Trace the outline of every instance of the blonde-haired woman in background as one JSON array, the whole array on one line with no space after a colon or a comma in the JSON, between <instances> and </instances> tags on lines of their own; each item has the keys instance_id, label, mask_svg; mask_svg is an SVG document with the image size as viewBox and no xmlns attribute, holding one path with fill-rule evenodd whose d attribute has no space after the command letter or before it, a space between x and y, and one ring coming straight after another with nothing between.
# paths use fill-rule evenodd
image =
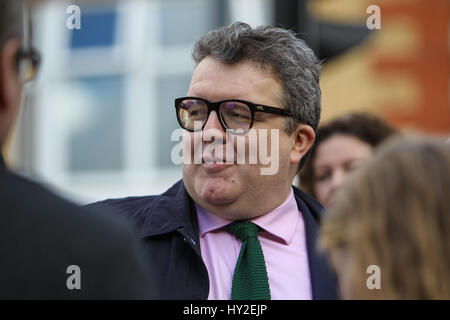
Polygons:
<instances>
[{"instance_id":1,"label":"blonde-haired woman in background","mask_svg":"<svg viewBox=\"0 0 450 320\"><path fill-rule=\"evenodd\" d=\"M415 139L395 138L380 148L377 153L355 172L336 195L336 201L329 216L323 222L321 240L322 247L328 252L337 275L342 299L450 299L450 146L442 141L427 138ZM372 265L379 267L380 289L369 289L367 268Z\"/></svg>"}]
</instances>

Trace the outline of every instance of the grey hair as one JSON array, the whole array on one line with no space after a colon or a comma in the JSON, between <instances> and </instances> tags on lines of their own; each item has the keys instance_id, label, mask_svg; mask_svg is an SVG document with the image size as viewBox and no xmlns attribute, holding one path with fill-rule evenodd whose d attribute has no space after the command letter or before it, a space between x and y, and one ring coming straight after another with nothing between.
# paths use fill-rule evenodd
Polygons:
<instances>
[{"instance_id":1,"label":"grey hair","mask_svg":"<svg viewBox=\"0 0 450 320\"><path fill-rule=\"evenodd\" d=\"M17 38L21 40L23 35L23 0L0 0L0 50L4 46L7 41L12 38Z\"/></svg>"},{"instance_id":2,"label":"grey hair","mask_svg":"<svg viewBox=\"0 0 450 320\"><path fill-rule=\"evenodd\" d=\"M226 64L231 64L246 60L254 62L262 69L273 72L282 83L284 89L280 101L284 108L291 111L294 116L293 118L287 118L284 129L289 135L293 133L300 123L310 125L316 133L320 119L321 109L321 91L319 86L320 68L320 63L314 53L303 40L297 38L293 31L267 26L261 26L254 29L244 22L235 22L230 25L210 31L196 42L192 55L197 65L205 58L211 56Z\"/></svg>"}]
</instances>

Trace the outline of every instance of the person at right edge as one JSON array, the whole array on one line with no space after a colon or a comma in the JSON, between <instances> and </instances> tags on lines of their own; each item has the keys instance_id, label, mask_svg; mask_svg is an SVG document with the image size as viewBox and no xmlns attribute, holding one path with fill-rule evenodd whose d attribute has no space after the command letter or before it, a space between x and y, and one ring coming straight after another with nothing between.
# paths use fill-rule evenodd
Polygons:
<instances>
[{"instance_id":1,"label":"person at right edge","mask_svg":"<svg viewBox=\"0 0 450 320\"><path fill-rule=\"evenodd\" d=\"M340 295L342 299L425 300L450 299L450 201L448 200L450 187L450 146L440 138L423 136L391 137L378 147L373 156L357 169L336 193L335 203L322 223L320 246L329 256L338 279Z\"/></svg>"}]
</instances>

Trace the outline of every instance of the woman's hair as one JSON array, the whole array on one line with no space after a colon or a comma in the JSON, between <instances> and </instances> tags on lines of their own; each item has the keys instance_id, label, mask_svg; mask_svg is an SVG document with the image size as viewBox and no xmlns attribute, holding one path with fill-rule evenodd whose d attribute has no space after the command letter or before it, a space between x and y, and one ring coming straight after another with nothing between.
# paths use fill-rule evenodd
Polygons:
<instances>
[{"instance_id":1,"label":"woman's hair","mask_svg":"<svg viewBox=\"0 0 450 320\"><path fill-rule=\"evenodd\" d=\"M360 140L374 147L396 132L395 129L381 119L374 115L367 113L351 113L339 117L326 124L319 127L316 139L310 155L299 175L301 189L306 192L315 197L314 190L314 163L317 150L321 143L336 134L343 134L358 138Z\"/></svg>"},{"instance_id":2,"label":"woman's hair","mask_svg":"<svg viewBox=\"0 0 450 320\"><path fill-rule=\"evenodd\" d=\"M433 139L394 138L385 145L354 174L346 181L341 189L337 191L335 204L322 224L321 246L329 252L339 250L346 253L348 266L345 270L347 279L352 279L350 286L353 298L412 299L450 299L450 203L449 199L450 181L450 146ZM370 265L376 265L380 267L381 283L381 290L367 290L366 282L370 275L365 272Z\"/></svg>"}]
</instances>

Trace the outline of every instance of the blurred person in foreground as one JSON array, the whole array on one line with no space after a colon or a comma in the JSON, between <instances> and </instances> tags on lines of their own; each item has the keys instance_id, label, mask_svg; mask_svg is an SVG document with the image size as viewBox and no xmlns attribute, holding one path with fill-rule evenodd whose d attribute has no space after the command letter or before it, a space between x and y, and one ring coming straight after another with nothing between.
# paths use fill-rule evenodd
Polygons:
<instances>
[{"instance_id":1,"label":"blurred person in foreground","mask_svg":"<svg viewBox=\"0 0 450 320\"><path fill-rule=\"evenodd\" d=\"M94 210L80 208L63 200L39 185L8 171L0 154L0 299L139 299L148 298L150 293L139 245L132 228L124 226L122 219L108 216ZM17 116L21 102L21 96L24 83L31 80L36 72L39 64L39 56L24 39L31 28L23 27L22 23L28 24L30 20L21 0L0 0L0 148L3 146Z\"/></svg>"},{"instance_id":2,"label":"blurred person in foreground","mask_svg":"<svg viewBox=\"0 0 450 320\"><path fill-rule=\"evenodd\" d=\"M348 179L337 193L335 204L322 226L321 243L330 256L337 274L342 299L450 299L450 202L448 198L450 187L450 146L435 138L395 138L381 146L380 150ZM368 290L367 281L374 283L375 279L368 280L370 274L366 273L367 268L372 265L379 267L379 289Z\"/></svg>"},{"instance_id":3,"label":"blurred person in foreground","mask_svg":"<svg viewBox=\"0 0 450 320\"><path fill-rule=\"evenodd\" d=\"M319 63L312 50L291 31L264 25L254 29L240 21L228 26L212 30L197 41L192 54L196 63L187 96L175 99L175 106L158 106L176 115L183 130L183 178L162 195L105 200L94 206L119 208L139 226L149 259L154 267L153 283L160 289L161 298L182 299L336 299L335 279L328 266L326 257L316 250L317 232L323 208L313 199L291 184L314 141L315 133L320 117ZM248 151L258 143L272 152L269 164L262 162L261 157L251 164ZM245 157L234 143L239 137L244 143ZM266 175L265 169L271 170L273 164L274 170ZM264 132L268 139L263 141Z\"/></svg>"},{"instance_id":4,"label":"blurred person in foreground","mask_svg":"<svg viewBox=\"0 0 450 320\"><path fill-rule=\"evenodd\" d=\"M347 175L363 162L370 157L375 147L396 132L391 126L376 116L366 113L351 113L339 117L319 127L317 137L310 156L306 162L303 170L299 173L300 187L305 191L317 199L325 208L329 209L332 205L335 191L341 186Z\"/></svg>"}]
</instances>

